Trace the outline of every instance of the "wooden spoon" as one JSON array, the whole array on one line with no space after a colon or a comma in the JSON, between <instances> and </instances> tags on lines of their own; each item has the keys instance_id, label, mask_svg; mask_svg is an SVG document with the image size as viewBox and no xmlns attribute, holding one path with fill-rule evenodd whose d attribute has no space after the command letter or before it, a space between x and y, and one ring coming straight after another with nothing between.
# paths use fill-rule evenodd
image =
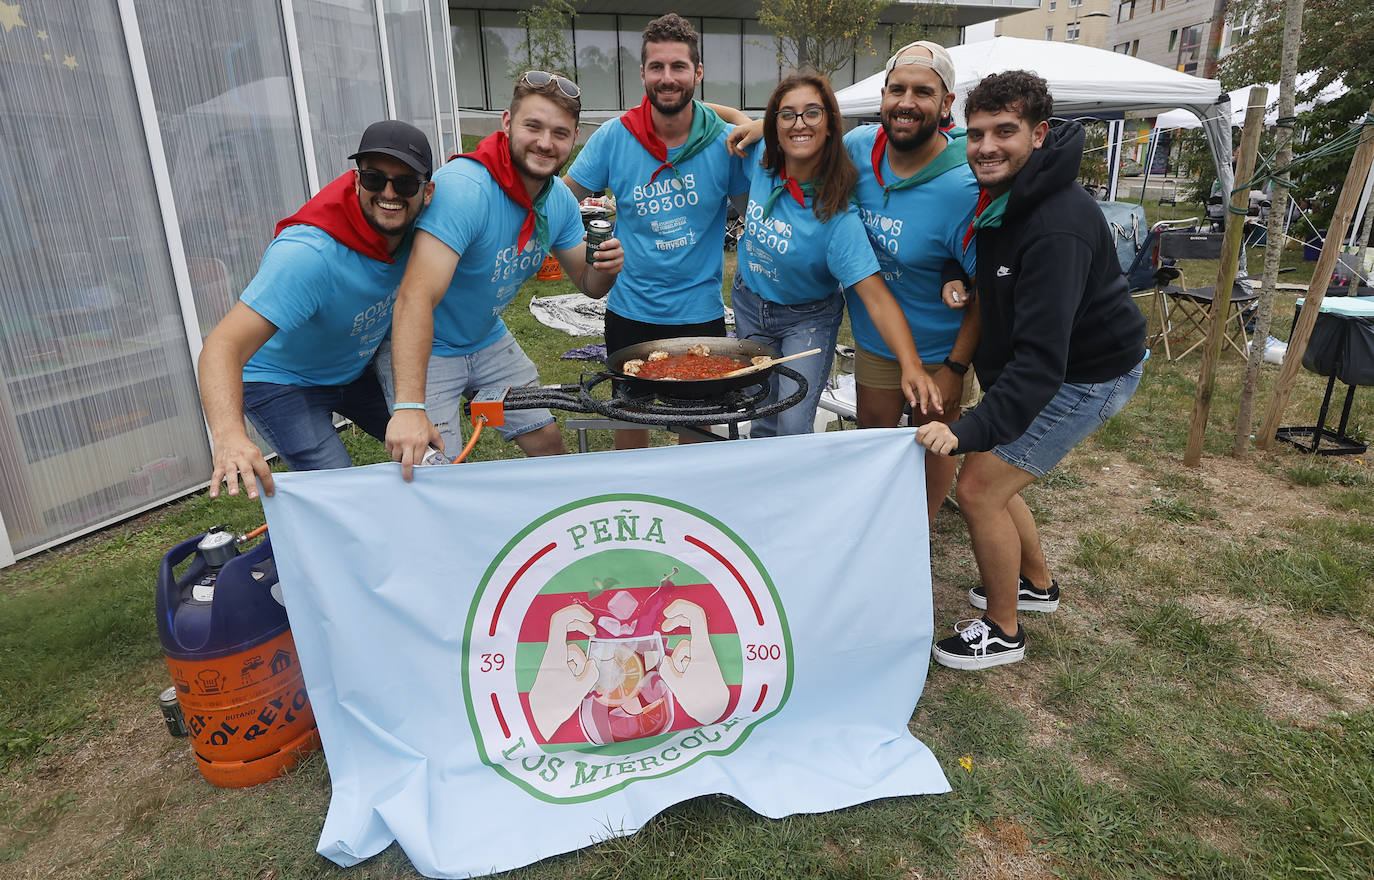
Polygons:
<instances>
[{"instance_id":1,"label":"wooden spoon","mask_svg":"<svg viewBox=\"0 0 1374 880\"><path fill-rule=\"evenodd\" d=\"M718 377L722 379L735 377L763 370L778 364L797 359L821 353L823 349L815 348L807 351L779 358L768 358L758 363L735 370Z\"/></svg>"}]
</instances>

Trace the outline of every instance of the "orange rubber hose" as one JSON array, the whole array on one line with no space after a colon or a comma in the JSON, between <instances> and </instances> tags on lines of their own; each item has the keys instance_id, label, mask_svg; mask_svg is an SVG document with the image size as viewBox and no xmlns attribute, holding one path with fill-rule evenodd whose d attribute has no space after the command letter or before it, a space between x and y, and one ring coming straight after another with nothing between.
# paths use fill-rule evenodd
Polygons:
<instances>
[{"instance_id":1,"label":"orange rubber hose","mask_svg":"<svg viewBox=\"0 0 1374 880\"><path fill-rule=\"evenodd\" d=\"M458 456L451 463L456 464L464 461L477 442L487 421L485 416L480 415L473 419L474 429L471 437Z\"/></svg>"}]
</instances>

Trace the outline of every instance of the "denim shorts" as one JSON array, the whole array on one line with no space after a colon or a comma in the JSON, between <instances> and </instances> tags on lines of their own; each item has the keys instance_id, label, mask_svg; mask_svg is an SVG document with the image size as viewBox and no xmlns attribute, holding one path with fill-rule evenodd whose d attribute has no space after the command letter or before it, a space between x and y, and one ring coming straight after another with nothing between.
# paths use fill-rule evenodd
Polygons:
<instances>
[{"instance_id":1,"label":"denim shorts","mask_svg":"<svg viewBox=\"0 0 1374 880\"><path fill-rule=\"evenodd\" d=\"M445 356L431 355L428 362L426 381L427 414L442 436L447 454L454 457L462 448L463 398L471 399L480 390L539 385L537 369L508 330L504 336L488 346L467 355ZM505 410L504 425L494 428L506 442L555 422L549 409ZM377 366L389 405L395 402L389 340L379 348Z\"/></svg>"},{"instance_id":2,"label":"denim shorts","mask_svg":"<svg viewBox=\"0 0 1374 880\"><path fill-rule=\"evenodd\" d=\"M1134 368L1116 379L1090 384L1064 383L1026 431L1014 441L994 448L990 451L1011 465L1042 478L1078 444L1122 410L1137 389L1143 373L1144 358Z\"/></svg>"},{"instance_id":3,"label":"denim shorts","mask_svg":"<svg viewBox=\"0 0 1374 880\"><path fill-rule=\"evenodd\" d=\"M390 411L371 361L357 380L342 386L304 386L259 382L243 382L243 403L246 417L284 462L294 471L351 467L352 462L334 426L334 412L348 418L369 434L383 441Z\"/></svg>"}]
</instances>

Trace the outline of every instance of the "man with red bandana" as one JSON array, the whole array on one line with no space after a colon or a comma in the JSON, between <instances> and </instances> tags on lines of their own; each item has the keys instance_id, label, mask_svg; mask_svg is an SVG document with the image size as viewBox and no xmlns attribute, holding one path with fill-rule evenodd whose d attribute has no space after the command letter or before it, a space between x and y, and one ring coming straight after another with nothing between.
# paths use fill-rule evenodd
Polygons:
<instances>
[{"instance_id":1,"label":"man with red bandana","mask_svg":"<svg viewBox=\"0 0 1374 880\"><path fill-rule=\"evenodd\" d=\"M728 196L746 194L750 185L741 163L730 155L724 143L730 127L713 108L692 98L703 74L697 33L686 20L671 12L649 23L642 34L641 75L646 94L639 106L602 126L593 134L564 179L578 199L610 188L617 200L616 226L626 248L626 269L608 295L605 334L608 353L646 341L691 336L725 337L722 289L724 235ZM617 430L616 448L644 447L648 442L648 430ZM748 121L746 115L720 107L738 122Z\"/></svg>"},{"instance_id":2,"label":"man with red bandana","mask_svg":"<svg viewBox=\"0 0 1374 880\"><path fill-rule=\"evenodd\" d=\"M201 394L214 449L210 496L217 497L222 481L235 496L241 478L250 498L258 495L257 478L269 496L273 490L270 468L244 426L244 415L292 470L348 467L352 462L334 427L333 413L343 415L380 440L384 438L388 412L372 359L390 327L392 308L410 249L412 225L433 194L431 149L424 132L403 122L388 119L369 126L353 156L359 166L332 181L294 215L280 222L254 279L207 338L198 362Z\"/></svg>"},{"instance_id":3,"label":"man with red bandana","mask_svg":"<svg viewBox=\"0 0 1374 880\"><path fill-rule=\"evenodd\" d=\"M956 419L972 397L972 377L967 375L978 341L978 310L951 311L940 298L948 267L959 262L971 275L975 253L962 247L962 237L972 217L977 188L963 155L963 141L939 129L953 102L954 68L947 50L933 42L921 41L900 48L887 62L880 111L881 125L859 126L845 135L845 144L860 173L854 196L880 266L881 276L902 309L919 351L942 395L943 411L912 412L912 424ZM896 427L906 402L900 385L900 367L854 291L846 291L855 344L857 418L861 427ZM927 513L932 522L954 479L958 459L926 457Z\"/></svg>"},{"instance_id":4,"label":"man with red bandana","mask_svg":"<svg viewBox=\"0 0 1374 880\"><path fill-rule=\"evenodd\" d=\"M384 387L394 387L393 415L386 434L387 448L407 481L430 445L453 457L461 450L462 401L480 391L538 384L538 372L499 317L523 284L552 252L573 284L590 297L602 297L609 290L624 260L617 238L600 243L594 263L587 263L579 204L556 173L566 163L575 142L580 111L580 88L556 72L528 71L518 77L510 106L503 114L501 129L484 139L472 153L455 157L436 173L434 201L417 227L415 246L396 302L392 346L379 353L378 364ZM564 453L562 434L548 409L507 410L504 424L494 429L530 456Z\"/></svg>"}]
</instances>

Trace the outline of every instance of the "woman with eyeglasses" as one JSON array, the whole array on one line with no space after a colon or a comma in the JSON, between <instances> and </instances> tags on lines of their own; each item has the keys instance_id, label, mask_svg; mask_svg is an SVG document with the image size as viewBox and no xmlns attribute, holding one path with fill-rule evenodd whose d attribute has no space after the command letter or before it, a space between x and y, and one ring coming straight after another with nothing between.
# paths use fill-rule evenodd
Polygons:
<instances>
[{"instance_id":1,"label":"woman with eyeglasses","mask_svg":"<svg viewBox=\"0 0 1374 880\"><path fill-rule=\"evenodd\" d=\"M797 73L782 80L769 98L763 124L764 138L750 146L746 163L751 185L732 298L738 335L772 339L785 356L820 347L822 353L791 362L809 386L803 401L775 415L753 420L750 437L811 433L818 403L832 367L836 339L844 311L843 289L852 286L900 363L903 391L914 409L941 411L940 393L921 363L903 313L879 275L879 266L863 224L849 198L859 175L844 146L837 103L828 80L817 73ZM795 384L774 373L767 405L795 393Z\"/></svg>"}]
</instances>

